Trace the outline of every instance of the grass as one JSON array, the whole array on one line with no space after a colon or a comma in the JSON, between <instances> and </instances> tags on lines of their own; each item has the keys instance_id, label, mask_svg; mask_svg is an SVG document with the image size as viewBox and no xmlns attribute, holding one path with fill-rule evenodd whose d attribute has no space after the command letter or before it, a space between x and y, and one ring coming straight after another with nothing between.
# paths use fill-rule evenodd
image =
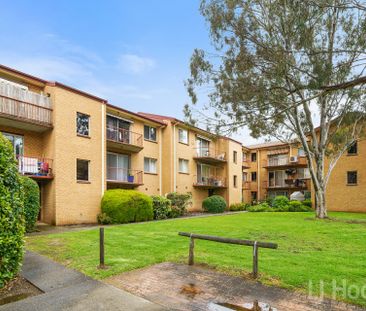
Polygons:
<instances>
[{"instance_id":1,"label":"grass","mask_svg":"<svg viewBox=\"0 0 366 311\"><path fill-rule=\"evenodd\" d=\"M279 243L278 250L260 249L259 261L260 281L264 283L302 291L306 291L311 280L314 294L319 294L321 281L324 282L324 291L329 297L332 292L332 282L336 282L340 286L345 279L349 289L347 297L342 297L340 290L335 298L366 306L366 299L356 295L356 291L366 286L366 237L366 214L331 213L332 220L314 220L312 213L246 213L213 217L182 219L107 227L105 231L107 271L97 269L99 257L98 230L94 229L43 236L35 236L27 237L27 248L45 255L59 262L97 279L101 279L124 272L162 262L187 262L189 239L177 235L177 231L182 231ZM243 246L223 244L206 241L196 241L195 258L197 263L205 263L227 273L238 275L244 275L251 272L252 264L252 248ZM349 221L356 220L356 224Z\"/></svg>"}]
</instances>

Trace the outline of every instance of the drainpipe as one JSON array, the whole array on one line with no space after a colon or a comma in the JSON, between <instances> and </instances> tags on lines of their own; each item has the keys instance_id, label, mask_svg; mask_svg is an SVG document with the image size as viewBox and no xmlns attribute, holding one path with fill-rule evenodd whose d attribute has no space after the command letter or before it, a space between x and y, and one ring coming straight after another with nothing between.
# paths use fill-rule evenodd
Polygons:
<instances>
[{"instance_id":1,"label":"drainpipe","mask_svg":"<svg viewBox=\"0 0 366 311\"><path fill-rule=\"evenodd\" d=\"M162 148L163 140L162 133L162 129L160 126L159 134L160 132L159 137L160 141L159 148L159 195L162 195Z\"/></svg>"},{"instance_id":2,"label":"drainpipe","mask_svg":"<svg viewBox=\"0 0 366 311\"><path fill-rule=\"evenodd\" d=\"M176 130L176 125L174 122L173 127L173 162L174 160L173 167L173 191L171 192L176 192L176 165L177 167L176 158L176 133L175 128Z\"/></svg>"},{"instance_id":3,"label":"drainpipe","mask_svg":"<svg viewBox=\"0 0 366 311\"><path fill-rule=\"evenodd\" d=\"M257 201L259 201L261 197L260 194L261 194L260 175L261 177L260 166L260 160L261 162L260 152L258 148L257 150L257 184L258 182L257 187L258 190L257 195Z\"/></svg>"},{"instance_id":4,"label":"drainpipe","mask_svg":"<svg viewBox=\"0 0 366 311\"><path fill-rule=\"evenodd\" d=\"M105 177L106 179L105 172L105 168L106 164L105 159L105 154L106 150L105 145L106 144L105 137L106 125L105 127L106 109L106 102L103 102L102 107L102 127L101 134L102 158L102 174L101 172L102 185L101 189L102 195L103 196L105 189Z\"/></svg>"}]
</instances>

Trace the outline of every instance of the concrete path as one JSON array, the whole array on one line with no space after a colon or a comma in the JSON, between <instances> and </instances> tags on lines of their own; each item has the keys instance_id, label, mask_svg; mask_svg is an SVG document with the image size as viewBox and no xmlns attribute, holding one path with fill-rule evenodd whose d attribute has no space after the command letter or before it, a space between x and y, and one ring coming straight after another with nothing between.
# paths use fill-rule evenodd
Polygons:
<instances>
[{"instance_id":1,"label":"concrete path","mask_svg":"<svg viewBox=\"0 0 366 311\"><path fill-rule=\"evenodd\" d=\"M86 310L90 311L97 310L126 310L130 311L147 310L156 311L165 309L159 305L153 303L124 291L92 279L79 272L67 268L33 252L27 252L25 256L21 274L25 278L45 293L6 305L0 306L0 311L54 311L63 310L82 311Z\"/></svg>"}]
</instances>

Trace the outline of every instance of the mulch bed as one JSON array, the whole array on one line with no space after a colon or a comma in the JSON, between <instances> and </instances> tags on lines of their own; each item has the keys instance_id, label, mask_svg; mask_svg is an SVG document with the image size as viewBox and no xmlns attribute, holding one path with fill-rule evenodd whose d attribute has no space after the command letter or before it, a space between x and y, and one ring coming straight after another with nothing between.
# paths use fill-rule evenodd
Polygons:
<instances>
[{"instance_id":1,"label":"mulch bed","mask_svg":"<svg viewBox=\"0 0 366 311\"><path fill-rule=\"evenodd\" d=\"M30 297L42 294L42 291L33 285L21 276L18 276L17 278L9 282L4 288L0 289L0 306L3 305Z\"/></svg>"}]
</instances>

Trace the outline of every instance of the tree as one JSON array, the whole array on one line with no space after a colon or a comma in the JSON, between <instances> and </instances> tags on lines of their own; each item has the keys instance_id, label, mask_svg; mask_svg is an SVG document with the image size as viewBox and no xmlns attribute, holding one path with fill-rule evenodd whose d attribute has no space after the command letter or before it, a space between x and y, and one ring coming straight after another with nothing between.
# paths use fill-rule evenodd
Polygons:
<instances>
[{"instance_id":1,"label":"tree","mask_svg":"<svg viewBox=\"0 0 366 311\"><path fill-rule=\"evenodd\" d=\"M363 135L363 130L365 111L366 27L366 9L363 3L353 0L201 0L200 11L208 23L214 52L195 49L190 62L191 77L185 82L193 103L185 106L186 119L194 120L201 119L221 132L235 131L246 125L249 128L253 137L269 136L288 142L297 142L302 144L305 151L315 192L317 217L323 218L327 217L325 194L327 184L332 171L341 155L356 141ZM208 103L201 107L197 107L203 86L209 91ZM213 115L208 118L209 112L202 112L202 109L213 111Z\"/></svg>"},{"instance_id":2,"label":"tree","mask_svg":"<svg viewBox=\"0 0 366 311\"><path fill-rule=\"evenodd\" d=\"M0 133L0 289L4 286L6 282L12 279L19 270L23 255L24 236L23 201L21 182L19 176L16 162L14 158L14 153L10 142Z\"/></svg>"}]
</instances>

